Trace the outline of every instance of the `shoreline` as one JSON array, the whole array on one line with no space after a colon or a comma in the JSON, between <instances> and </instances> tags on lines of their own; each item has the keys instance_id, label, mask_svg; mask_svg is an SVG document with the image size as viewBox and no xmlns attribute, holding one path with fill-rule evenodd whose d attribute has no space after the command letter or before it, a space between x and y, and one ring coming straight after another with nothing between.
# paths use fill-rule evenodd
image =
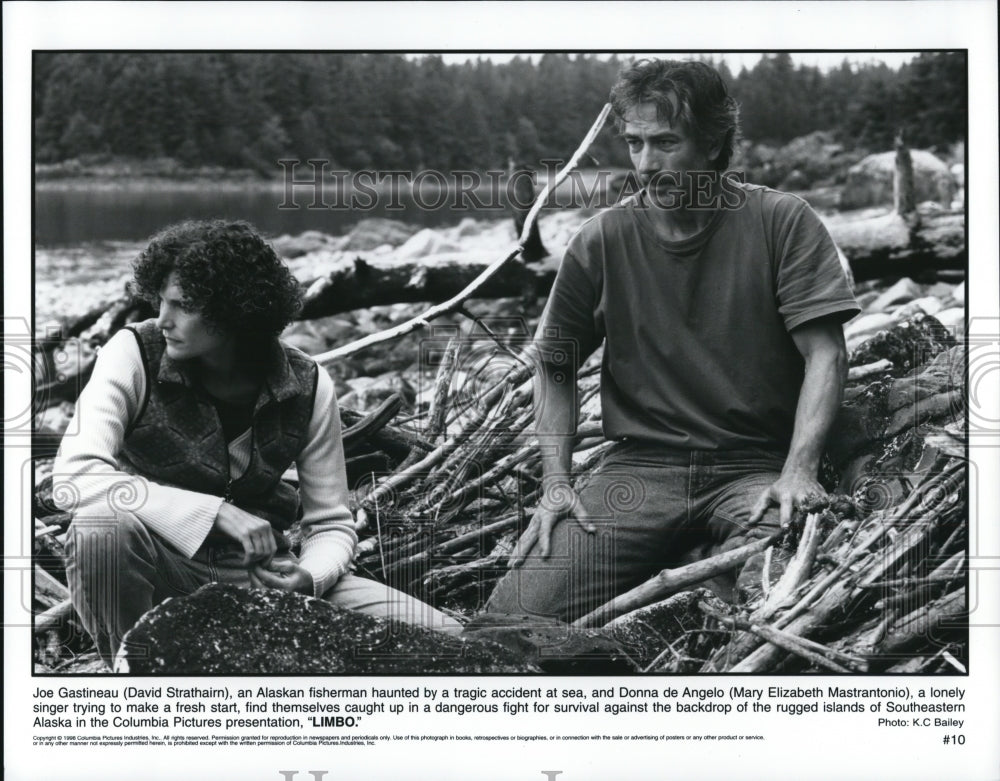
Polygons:
<instances>
[{"instance_id":1,"label":"shoreline","mask_svg":"<svg viewBox=\"0 0 1000 781\"><path fill-rule=\"evenodd\" d=\"M71 170L65 174L56 173L43 166L36 165L34 171L34 186L37 191L120 189L161 189L165 190L250 188L264 191L313 186L311 182L288 182L282 173L267 177L245 169L183 169L168 173L124 167L103 166ZM393 185L388 176L403 173L416 177L425 171L394 171L350 171L346 178L368 174L371 181L365 181L364 186L381 193L387 192ZM593 187L602 175L610 182L626 173L628 169L613 167L575 169L574 173L588 189ZM492 185L490 174L499 173L491 168L470 172L484 177L484 181L470 191L475 192L487 191ZM536 190L540 192L547 180L545 168L534 169ZM418 186L422 190L434 191L442 189L436 181L423 180ZM440 172L443 176L464 174L469 172L456 170ZM335 182L334 169L329 169L325 181ZM297 173L298 179L307 179L304 171ZM456 189L453 183L446 185L448 190ZM505 174L496 181L506 182ZM565 181L558 189L562 190L568 185ZM346 173L337 169L336 174Z\"/></svg>"}]
</instances>

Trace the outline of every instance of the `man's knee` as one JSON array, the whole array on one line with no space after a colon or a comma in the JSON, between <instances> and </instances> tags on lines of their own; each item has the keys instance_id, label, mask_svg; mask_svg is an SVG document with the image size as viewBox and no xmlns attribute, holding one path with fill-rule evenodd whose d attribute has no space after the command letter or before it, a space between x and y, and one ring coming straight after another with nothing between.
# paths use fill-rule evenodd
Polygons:
<instances>
[{"instance_id":1,"label":"man's knee","mask_svg":"<svg viewBox=\"0 0 1000 781\"><path fill-rule=\"evenodd\" d=\"M507 573L495 587L486 605L486 612L541 616L566 621L570 618L571 597L568 572L562 570L540 566L537 570L535 566L543 560L530 556L520 567Z\"/></svg>"}]
</instances>

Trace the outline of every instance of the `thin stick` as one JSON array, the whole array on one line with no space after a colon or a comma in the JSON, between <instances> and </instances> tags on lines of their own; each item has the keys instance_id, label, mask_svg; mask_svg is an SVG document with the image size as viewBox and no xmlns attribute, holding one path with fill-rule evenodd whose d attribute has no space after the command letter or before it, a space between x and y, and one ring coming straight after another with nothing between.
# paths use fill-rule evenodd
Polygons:
<instances>
[{"instance_id":1,"label":"thin stick","mask_svg":"<svg viewBox=\"0 0 1000 781\"><path fill-rule=\"evenodd\" d=\"M864 588L893 587L915 587L940 583L947 582L953 579L959 572L937 572L924 577L920 577L900 578L866 583L860 587Z\"/></svg>"},{"instance_id":2,"label":"thin stick","mask_svg":"<svg viewBox=\"0 0 1000 781\"><path fill-rule=\"evenodd\" d=\"M777 626L783 628L806 613L811 604L835 584L840 582L847 573L851 572L854 565L859 564L861 559L871 555L870 548L885 536L889 528L893 527L898 521L906 517L919 501L922 494L928 491L932 485L943 483L960 468L960 462L954 461L938 475L917 486L908 498L889 516L881 521L876 529L861 543L851 549L846 559L839 564L836 568L818 581L809 590L794 606L777 621ZM918 523L919 519L910 522Z\"/></svg>"},{"instance_id":3,"label":"thin stick","mask_svg":"<svg viewBox=\"0 0 1000 781\"><path fill-rule=\"evenodd\" d=\"M457 355L463 342L457 335L450 339L443 356L437 374L434 393L430 409L427 439L433 443L445 430L446 412L450 386L457 366Z\"/></svg>"},{"instance_id":4,"label":"thin stick","mask_svg":"<svg viewBox=\"0 0 1000 781\"><path fill-rule=\"evenodd\" d=\"M551 192L562 183L577 164L603 127L611 108L610 104L606 104L580 145L567 164L563 167L552 181L548 182L527 215L518 245L505 256L491 264L465 288L449 300L431 307L423 313L398 326L365 337L330 351L312 356L320 365L326 367L345 357L356 353L373 345L394 339L428 326L431 320L457 311L465 301L506 265L520 254L541 209Z\"/></svg>"},{"instance_id":5,"label":"thin stick","mask_svg":"<svg viewBox=\"0 0 1000 781\"><path fill-rule=\"evenodd\" d=\"M655 657L651 663L641 670L642 673L648 673L656 668L658 664L662 661L665 656L669 653L673 655L675 659L680 659L681 655L674 649L671 643L668 640L664 649Z\"/></svg>"},{"instance_id":6,"label":"thin stick","mask_svg":"<svg viewBox=\"0 0 1000 781\"><path fill-rule=\"evenodd\" d=\"M773 547L768 547L765 552L761 583L762 587L762 592L766 602L771 592L770 583L770 570L772 561Z\"/></svg>"},{"instance_id":7,"label":"thin stick","mask_svg":"<svg viewBox=\"0 0 1000 781\"><path fill-rule=\"evenodd\" d=\"M775 614L792 600L810 576L819 541L819 514L809 513L806 517L795 555L788 563L783 573L774 586L770 588L769 594L749 618L750 624L761 625L768 623ZM728 658L743 658L759 645L759 635L735 634L725 648L713 655L711 662L715 665L724 656ZM769 566L765 563L764 578L768 577Z\"/></svg>"},{"instance_id":8,"label":"thin stick","mask_svg":"<svg viewBox=\"0 0 1000 781\"><path fill-rule=\"evenodd\" d=\"M383 580L386 580L386 568L384 554L384 546L381 544L382 540L382 535L380 523L380 516L378 504L378 497L376 493L373 497L376 523L376 532L380 543L378 547L381 565L381 569ZM372 481L375 482L375 476L372 472Z\"/></svg>"},{"instance_id":9,"label":"thin stick","mask_svg":"<svg viewBox=\"0 0 1000 781\"><path fill-rule=\"evenodd\" d=\"M467 482L455 491L443 497L437 505L436 516L445 505L465 504L472 499L487 486L505 476L517 466L529 458L536 448L533 444L522 448L497 462L493 467L483 473L477 478Z\"/></svg>"},{"instance_id":10,"label":"thin stick","mask_svg":"<svg viewBox=\"0 0 1000 781\"><path fill-rule=\"evenodd\" d=\"M463 305L456 311L471 320L473 324L479 327L494 343L500 351L511 356L521 364L525 364L525 362L519 354L513 350L503 341L502 337L494 332L481 317L471 313Z\"/></svg>"},{"instance_id":11,"label":"thin stick","mask_svg":"<svg viewBox=\"0 0 1000 781\"><path fill-rule=\"evenodd\" d=\"M531 227L549 196L566 178L569 172L573 170L587 151L603 127L611 110L611 103L606 103L582 142L566 165L562 168L553 180L548 181L526 217L519 240L519 247L523 248L531 232Z\"/></svg>"}]
</instances>

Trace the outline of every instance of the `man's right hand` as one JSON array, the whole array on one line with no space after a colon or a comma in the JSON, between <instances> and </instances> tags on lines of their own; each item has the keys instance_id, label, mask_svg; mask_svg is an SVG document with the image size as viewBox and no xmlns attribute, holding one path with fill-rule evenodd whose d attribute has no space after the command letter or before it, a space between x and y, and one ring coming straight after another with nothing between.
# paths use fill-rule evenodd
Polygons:
<instances>
[{"instance_id":1,"label":"man's right hand","mask_svg":"<svg viewBox=\"0 0 1000 781\"><path fill-rule=\"evenodd\" d=\"M540 557L544 559L550 554L551 536L552 530L559 521L567 517L575 519L588 533L594 533L595 529L577 493L567 480L559 480L543 481L543 493L542 498L528 526L518 541L510 556L508 566L511 570L521 565L536 546Z\"/></svg>"},{"instance_id":2,"label":"man's right hand","mask_svg":"<svg viewBox=\"0 0 1000 781\"><path fill-rule=\"evenodd\" d=\"M276 545L271 525L268 521L245 511L228 502L224 502L220 507L212 528L237 542L244 548L244 558L242 564L246 566L253 562L268 563L276 551Z\"/></svg>"}]
</instances>

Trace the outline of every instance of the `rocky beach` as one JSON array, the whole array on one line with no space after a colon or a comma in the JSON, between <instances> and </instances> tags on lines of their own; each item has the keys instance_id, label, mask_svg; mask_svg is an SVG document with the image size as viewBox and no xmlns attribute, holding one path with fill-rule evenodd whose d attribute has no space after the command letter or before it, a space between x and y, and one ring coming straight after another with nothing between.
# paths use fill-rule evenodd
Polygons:
<instances>
[{"instance_id":1,"label":"rocky beach","mask_svg":"<svg viewBox=\"0 0 1000 781\"><path fill-rule=\"evenodd\" d=\"M360 536L359 571L439 603L469 625L469 633L515 650L528 668L537 662L538 647L519 626L483 625L482 602L501 573L518 528L537 499L538 457L530 435L530 378L518 376L504 402L496 393L518 368L511 356L530 340L545 300L544 292L526 284L520 295L469 299L464 311L436 319L427 327L324 364L333 378L347 433L348 467ZM840 544L840 562L851 558L844 537L888 514L906 499L908 487L934 478L960 443L965 282L962 269L922 269L910 276L865 279L854 284L862 312L844 326L852 367L841 421L830 442L824 483L843 503L816 511L823 522L812 528L832 555ZM506 255L516 245L512 222L470 218L437 230L379 218L363 219L347 234L335 236L316 231L272 237L277 252L311 293L361 269L383 274L403 268L416 286L432 268L484 266ZM615 620L606 630L589 629L586 659L600 646L596 668L568 651L571 669L596 669L635 657L675 670L713 669L722 651L704 632L729 620L735 648L753 656L744 634L709 592L684 590ZM121 296L138 243L108 242L72 248L36 249L36 323L64 328ZM51 505L50 458L36 451L36 551L43 563L36 571L38 670L72 672L100 667L68 615L60 557L68 516ZM420 316L430 305L422 301L359 307L339 300L335 313L292 323L282 337L311 355L322 355ZM600 352L581 368L580 436L573 465L584 480L604 449L597 382ZM908 617L873 608L834 641L832 663L883 669L878 644L869 642L873 625ZM554 274L569 238L593 212L571 209L548 213L540 220L541 238L551 254L531 271L540 278ZM51 446L71 423L71 398L40 405L35 425L40 441ZM963 540L959 518L948 508L939 514L943 528L927 537L929 546L951 552ZM82 366L107 332L107 318L99 318L73 338ZM673 669L662 664L663 637L696 655ZM407 525L433 511L442 522L428 539L411 536ZM409 470L436 446L452 453L415 480ZM936 645L922 656L921 669L951 668ZM380 486L385 479L407 481L388 502ZM868 209L856 222L893 219L886 209ZM650 615L657 617L660 640L638 631ZM442 396L442 350L455 351ZM445 399L448 411L435 430L431 417ZM950 641L944 648L953 660L965 652ZM375 506L381 516L382 535L372 525ZM683 628L679 634L662 634L666 625ZM375 424L374 434L350 433ZM791 653L801 666L812 657ZM437 360L429 359L428 344L437 349Z\"/></svg>"}]
</instances>

